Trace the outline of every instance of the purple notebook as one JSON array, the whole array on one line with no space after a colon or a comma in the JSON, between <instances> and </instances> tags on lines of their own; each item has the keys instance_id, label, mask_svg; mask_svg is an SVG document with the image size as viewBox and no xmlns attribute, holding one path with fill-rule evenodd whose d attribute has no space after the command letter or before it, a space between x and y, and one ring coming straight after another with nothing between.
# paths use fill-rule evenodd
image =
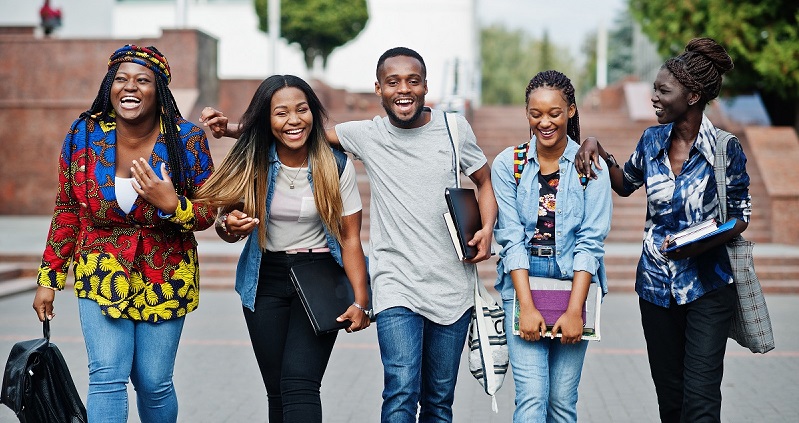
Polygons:
<instances>
[{"instance_id":1,"label":"purple notebook","mask_svg":"<svg viewBox=\"0 0 799 423\"><path fill-rule=\"evenodd\" d=\"M541 314L545 321L547 327L553 327L559 317L567 310L571 291L567 290L531 290L534 306ZM586 318L586 311L584 306L582 312L583 322Z\"/></svg>"}]
</instances>

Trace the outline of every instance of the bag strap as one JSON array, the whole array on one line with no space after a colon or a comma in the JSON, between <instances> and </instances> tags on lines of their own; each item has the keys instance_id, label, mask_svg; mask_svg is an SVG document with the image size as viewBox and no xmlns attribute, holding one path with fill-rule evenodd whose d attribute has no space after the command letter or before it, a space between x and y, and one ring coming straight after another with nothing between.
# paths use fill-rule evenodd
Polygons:
<instances>
[{"instance_id":1,"label":"bag strap","mask_svg":"<svg viewBox=\"0 0 799 423\"><path fill-rule=\"evenodd\" d=\"M524 167L527 161L527 156L529 149L531 143L528 141L519 145L514 148L513 161L513 169L516 185L518 186L521 176Z\"/></svg>"},{"instance_id":2,"label":"bag strap","mask_svg":"<svg viewBox=\"0 0 799 423\"><path fill-rule=\"evenodd\" d=\"M50 321L49 319L45 317L45 319L43 322L43 334L44 338L48 341L49 344L50 338Z\"/></svg>"},{"instance_id":3,"label":"bag strap","mask_svg":"<svg viewBox=\"0 0 799 423\"><path fill-rule=\"evenodd\" d=\"M477 266L473 266L475 282L474 289L474 303L475 307L474 312L480 346L481 350L481 357L483 361L483 371L484 387L487 394L489 388L496 384L496 376L494 372L495 365L493 353L490 348L491 343L489 335L488 324L483 306L495 302L481 281L478 274ZM492 410L498 413L498 406L495 394L489 394L492 399Z\"/></svg>"},{"instance_id":4,"label":"bag strap","mask_svg":"<svg viewBox=\"0 0 799 423\"><path fill-rule=\"evenodd\" d=\"M714 171L717 188L717 193L719 204L719 211L720 223L727 222L727 206L726 183L726 179L727 147L728 143L734 136L730 133L721 129L717 129L716 136L717 140L716 144L714 166Z\"/></svg>"},{"instance_id":5,"label":"bag strap","mask_svg":"<svg viewBox=\"0 0 799 423\"><path fill-rule=\"evenodd\" d=\"M454 187L459 188L461 187L460 178L460 165L459 142L458 126L454 116L451 122L447 117L449 113L444 112L444 118L448 133L449 138L453 149L453 156L456 182Z\"/></svg>"}]
</instances>

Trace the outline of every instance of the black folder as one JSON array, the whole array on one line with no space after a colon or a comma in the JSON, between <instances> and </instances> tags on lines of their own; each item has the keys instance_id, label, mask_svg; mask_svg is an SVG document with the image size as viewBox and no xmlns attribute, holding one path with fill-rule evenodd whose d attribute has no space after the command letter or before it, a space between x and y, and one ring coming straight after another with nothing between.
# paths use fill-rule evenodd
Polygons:
<instances>
[{"instance_id":1,"label":"black folder","mask_svg":"<svg viewBox=\"0 0 799 423\"><path fill-rule=\"evenodd\" d=\"M317 335L337 331L348 327L353 323L348 320L341 322L336 321L337 317L344 313L354 301L354 294L348 278L343 268L332 259L325 259L292 266L290 272L291 279Z\"/></svg>"},{"instance_id":2,"label":"black folder","mask_svg":"<svg viewBox=\"0 0 799 423\"><path fill-rule=\"evenodd\" d=\"M477 255L477 247L469 246L467 244L482 227L481 218L477 200L473 189L463 188L446 188L445 193L445 197L449 212L457 234L458 242L464 259L471 259Z\"/></svg>"}]
</instances>

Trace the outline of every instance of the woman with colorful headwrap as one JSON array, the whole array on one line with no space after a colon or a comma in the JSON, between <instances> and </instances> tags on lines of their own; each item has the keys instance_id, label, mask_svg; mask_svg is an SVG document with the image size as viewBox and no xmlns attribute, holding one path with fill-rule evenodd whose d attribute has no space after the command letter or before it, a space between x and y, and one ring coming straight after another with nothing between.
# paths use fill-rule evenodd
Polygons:
<instances>
[{"instance_id":1,"label":"woman with colorful headwrap","mask_svg":"<svg viewBox=\"0 0 799 423\"><path fill-rule=\"evenodd\" d=\"M735 220L734 228L724 234L668 252L663 252L670 235L718 216L720 207L714 170L714 160L719 138L717 129L703 112L707 104L719 95L723 74L733 69L733 61L722 46L707 37L690 40L682 54L666 61L657 75L651 100L659 125L646 129L628 161L621 165L592 138L585 140L575 158L577 170L592 175L591 162L601 169L600 156L608 167L612 187L617 194L626 197L642 186L646 189L647 211L642 252L636 276L636 288L651 372L658 399L660 417L663 422L720 422L721 386L727 337L737 300L731 267L725 244L745 230L752 214L745 154L738 139L734 137L728 141L726 151L726 207L728 219Z\"/></svg>"},{"instance_id":2,"label":"woman with colorful headwrap","mask_svg":"<svg viewBox=\"0 0 799 423\"><path fill-rule=\"evenodd\" d=\"M73 264L80 319L89 361L88 417L91 422L125 422L128 414L127 383L129 378L136 388L139 417L142 422L176 422L178 406L172 379L175 359L185 315L197 307L199 299L198 262L194 232L212 226L216 210L188 200L212 173L213 165L204 131L183 118L168 87L171 77L167 60L156 48L127 45L112 53L106 74L91 108L79 116L66 135L59 161L59 186L54 214L38 277L38 286L33 305L40 320L53 318L54 291L64 289L69 265Z\"/></svg>"}]
</instances>

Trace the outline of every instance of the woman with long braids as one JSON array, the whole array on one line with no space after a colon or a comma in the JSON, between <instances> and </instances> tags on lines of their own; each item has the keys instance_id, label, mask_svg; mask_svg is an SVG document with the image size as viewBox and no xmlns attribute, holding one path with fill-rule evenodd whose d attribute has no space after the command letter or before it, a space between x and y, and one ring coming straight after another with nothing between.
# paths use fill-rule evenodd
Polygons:
<instances>
[{"instance_id":1,"label":"woman with long braids","mask_svg":"<svg viewBox=\"0 0 799 423\"><path fill-rule=\"evenodd\" d=\"M238 139L218 169L198 193L197 199L222 208L223 212L218 220L217 232L225 241L234 242L247 238L236 271L236 290L240 294L245 319L267 394L269 422L322 423L320 391L321 382L338 333L316 334L288 275L292 266L309 262L333 261L343 268L351 283L356 300L337 318L341 322L350 321L347 332L357 331L370 326L366 267L360 233L362 213L353 164L343 152L331 149L324 137L325 110L316 94L304 80L292 75L274 75L261 82L238 126Z\"/></svg>"},{"instance_id":2,"label":"woman with long braids","mask_svg":"<svg viewBox=\"0 0 799 423\"><path fill-rule=\"evenodd\" d=\"M204 130L182 118L168 85L171 77L168 61L156 48L127 45L111 54L106 74L91 108L79 116L66 135L59 161L59 186L54 213L37 281L39 286L32 305L41 321L53 318L54 291L64 289L70 263L74 266L75 290L89 364L88 417L90 422L126 422L128 415L127 380L135 385L140 421L148 423L176 422L178 409L172 377L177 349L186 314L196 309L199 299L198 262L194 232L212 226L216 209L189 200L214 170Z\"/></svg>"},{"instance_id":3,"label":"woman with long braids","mask_svg":"<svg viewBox=\"0 0 799 423\"><path fill-rule=\"evenodd\" d=\"M745 230L751 214L751 201L745 155L737 138L730 138L726 151L726 207L728 219L737 219L734 228L722 235L667 253L663 252L668 235L720 215L714 164L718 137L716 128L703 112L706 105L719 95L723 74L734 68L732 60L723 47L708 37L690 40L682 54L666 61L657 75L651 99L659 125L646 129L628 161L622 166L592 138L586 139L576 157L577 168L589 175L591 162L601 169L600 156L609 170L613 190L623 198L645 185L648 204L642 254L637 268L636 287L652 377L657 391L660 417L663 422L720 422L721 385L727 337L737 300L730 263L725 244Z\"/></svg>"},{"instance_id":4,"label":"woman with long braids","mask_svg":"<svg viewBox=\"0 0 799 423\"><path fill-rule=\"evenodd\" d=\"M612 209L608 171L597 171L598 179L589 183L574 169L573 158L577 151L580 133L574 86L564 74L551 70L536 75L526 88L526 112L532 139L517 147L509 147L499 154L493 162L491 178L499 209L494 235L501 248L496 288L501 295L505 312L505 324L516 393L514 422L576 422L578 387L588 342L582 339L584 322L582 314L590 284L596 283L603 293L607 292L603 260L605 238L609 230ZM556 321L547 337L547 325L532 298L529 280L531 275L572 281L567 310ZM514 323L514 297L518 302L518 335L511 335Z\"/></svg>"}]
</instances>

